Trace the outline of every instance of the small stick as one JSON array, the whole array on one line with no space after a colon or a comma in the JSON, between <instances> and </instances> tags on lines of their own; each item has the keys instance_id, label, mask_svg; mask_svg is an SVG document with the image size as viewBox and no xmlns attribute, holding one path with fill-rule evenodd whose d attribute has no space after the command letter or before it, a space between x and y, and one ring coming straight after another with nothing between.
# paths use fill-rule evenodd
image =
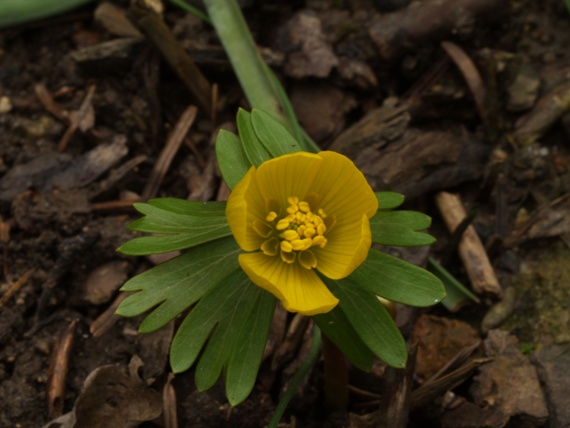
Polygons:
<instances>
[{"instance_id":1,"label":"small stick","mask_svg":"<svg viewBox=\"0 0 570 428\"><path fill-rule=\"evenodd\" d=\"M96 85L91 85L88 89L85 97L79 109L76 113L76 116L72 113L68 115L69 121L70 123L68 128L61 139L58 145L58 151L64 151L66 148L69 141L73 136L77 130L82 128L82 121L91 113L93 108L91 102L96 89Z\"/></svg>"},{"instance_id":2,"label":"small stick","mask_svg":"<svg viewBox=\"0 0 570 428\"><path fill-rule=\"evenodd\" d=\"M466 229L459 243L459 254L466 270L474 291L478 293L490 294L497 297L502 297L502 290L482 243L473 226L469 225ZM435 197L437 206L441 213L450 232L454 231L467 215L459 196L445 192L440 192Z\"/></svg>"},{"instance_id":3,"label":"small stick","mask_svg":"<svg viewBox=\"0 0 570 428\"><path fill-rule=\"evenodd\" d=\"M92 323L89 330L93 337L100 337L112 328L121 317L115 313L119 305L125 298L132 293L122 292L117 297L107 309L96 319Z\"/></svg>"},{"instance_id":4,"label":"small stick","mask_svg":"<svg viewBox=\"0 0 570 428\"><path fill-rule=\"evenodd\" d=\"M465 53L461 47L449 41L444 41L440 43L442 47L451 58L461 72L473 96L477 110L483 122L485 122L488 116L486 107L487 97L487 90L478 70L469 56Z\"/></svg>"},{"instance_id":5,"label":"small stick","mask_svg":"<svg viewBox=\"0 0 570 428\"><path fill-rule=\"evenodd\" d=\"M154 166L147 183L142 193L141 198L145 200L155 197L175 155L178 151L188 131L194 122L198 109L194 106L189 106L182 114L175 127L168 139Z\"/></svg>"},{"instance_id":6,"label":"small stick","mask_svg":"<svg viewBox=\"0 0 570 428\"><path fill-rule=\"evenodd\" d=\"M73 344L75 329L79 319L73 319L63 334L54 351L52 362L49 369L48 388L48 414L50 419L54 419L62 415L63 411L65 393L66 377L68 370L69 361Z\"/></svg>"},{"instance_id":7,"label":"small stick","mask_svg":"<svg viewBox=\"0 0 570 428\"><path fill-rule=\"evenodd\" d=\"M133 22L155 45L174 71L194 96L207 115L211 115L212 105L212 88L210 83L179 43L163 20L162 17L152 10L145 6L143 1L136 0L133 4L130 10Z\"/></svg>"},{"instance_id":8,"label":"small stick","mask_svg":"<svg viewBox=\"0 0 570 428\"><path fill-rule=\"evenodd\" d=\"M24 273L17 281L13 282L5 292L0 299L0 308L7 304L10 299L14 294L18 292L21 287L27 282L33 273L35 269L30 269Z\"/></svg>"}]
</instances>

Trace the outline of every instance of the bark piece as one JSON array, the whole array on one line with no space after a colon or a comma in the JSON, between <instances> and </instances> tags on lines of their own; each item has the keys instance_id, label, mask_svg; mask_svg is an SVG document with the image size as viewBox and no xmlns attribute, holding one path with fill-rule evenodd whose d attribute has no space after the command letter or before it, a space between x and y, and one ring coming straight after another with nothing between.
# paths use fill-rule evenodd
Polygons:
<instances>
[{"instance_id":1,"label":"bark piece","mask_svg":"<svg viewBox=\"0 0 570 428\"><path fill-rule=\"evenodd\" d=\"M99 266L90 272L88 276L81 286L79 291L81 300L96 305L108 302L116 291L122 286L124 282L128 279L129 265L126 261L119 260L115 260Z\"/></svg>"},{"instance_id":2,"label":"bark piece","mask_svg":"<svg viewBox=\"0 0 570 428\"><path fill-rule=\"evenodd\" d=\"M521 352L518 347L518 339L507 332L499 330L491 330L484 343L487 355L494 360L480 367L470 391L476 404L485 408L497 409L509 417L509 422L512 426L529 427L541 427L547 420L549 415L544 394L541 388L536 369Z\"/></svg>"},{"instance_id":3,"label":"bark piece","mask_svg":"<svg viewBox=\"0 0 570 428\"><path fill-rule=\"evenodd\" d=\"M540 77L534 68L530 65L523 65L518 71L513 80L507 88L507 108L509 111L516 112L527 110L534 106L535 103L538 98L541 85Z\"/></svg>"},{"instance_id":4,"label":"bark piece","mask_svg":"<svg viewBox=\"0 0 570 428\"><path fill-rule=\"evenodd\" d=\"M492 428L503 427L508 421L508 417L498 410L483 408L463 399L462 402L457 404L443 413L441 420L441 428Z\"/></svg>"},{"instance_id":5,"label":"bark piece","mask_svg":"<svg viewBox=\"0 0 570 428\"><path fill-rule=\"evenodd\" d=\"M493 268L489 260L485 249L477 233L471 224L465 230L459 244L459 254L468 275L473 288L476 293L483 294L487 294L497 297L501 297L503 293ZM454 232L456 229L467 216L466 212L459 196L445 192L441 192L436 195L436 203L441 213L450 232Z\"/></svg>"},{"instance_id":6,"label":"bark piece","mask_svg":"<svg viewBox=\"0 0 570 428\"><path fill-rule=\"evenodd\" d=\"M540 138L564 115L570 111L570 81L567 81L557 86L540 98L532 110L517 121L515 131L510 135L510 139L519 146L528 146L535 142Z\"/></svg>"},{"instance_id":7,"label":"bark piece","mask_svg":"<svg viewBox=\"0 0 570 428\"><path fill-rule=\"evenodd\" d=\"M433 191L456 186L464 182L475 180L481 176L488 159L491 149L463 131L459 132L408 128L410 116L406 107L391 97L386 100L383 106L371 112L336 138L329 148L350 157L360 170L364 173L372 187L378 190L389 190L403 193L409 200Z\"/></svg>"},{"instance_id":8,"label":"bark piece","mask_svg":"<svg viewBox=\"0 0 570 428\"><path fill-rule=\"evenodd\" d=\"M139 426L141 422L152 420L160 416L162 409L162 400L160 395L155 391L149 388L132 370L127 374L123 367L111 365L96 368L86 379L82 391L75 404L73 411L47 424L44 428L107 428L111 427L132 428Z\"/></svg>"},{"instance_id":9,"label":"bark piece","mask_svg":"<svg viewBox=\"0 0 570 428\"><path fill-rule=\"evenodd\" d=\"M15 166L8 171L0 180L0 201L10 201L18 194L33 187L39 187L50 177L70 163L71 159L71 155L65 154L54 153L34 158L29 162Z\"/></svg>"},{"instance_id":10,"label":"bark piece","mask_svg":"<svg viewBox=\"0 0 570 428\"><path fill-rule=\"evenodd\" d=\"M324 78L328 76L333 68L337 66L339 62L330 45L326 40L323 33L320 18L313 11L302 10L297 13L280 29L276 43L279 49L289 54L285 64L284 70L286 74L294 78L317 77Z\"/></svg>"},{"instance_id":11,"label":"bark piece","mask_svg":"<svg viewBox=\"0 0 570 428\"><path fill-rule=\"evenodd\" d=\"M538 369L538 374L545 389L551 411L550 428L561 428L570 426L570 379L567 374L570 366L570 348L567 346L556 345L551 347L543 348L532 353L531 359Z\"/></svg>"},{"instance_id":12,"label":"bark piece","mask_svg":"<svg viewBox=\"0 0 570 428\"><path fill-rule=\"evenodd\" d=\"M369 30L370 37L376 45L380 56L387 61L394 61L407 52L415 50L423 44L441 40L450 34L459 34L465 36L471 34L476 25L480 22L486 25L507 13L508 9L501 0L427 0L396 12L384 15L372 21Z\"/></svg>"},{"instance_id":13,"label":"bark piece","mask_svg":"<svg viewBox=\"0 0 570 428\"><path fill-rule=\"evenodd\" d=\"M418 341L418 347L416 363L416 376L424 381L433 376L451 360L463 349L467 347L476 345L480 340L476 331L466 323L456 320L427 315L422 315L417 320L411 336L411 341Z\"/></svg>"},{"instance_id":14,"label":"bark piece","mask_svg":"<svg viewBox=\"0 0 570 428\"><path fill-rule=\"evenodd\" d=\"M318 142L323 141L335 134L344 128L345 118L345 114L356 106L354 98L331 86L324 84L301 84L295 87L291 96L291 102L302 126L313 139Z\"/></svg>"}]
</instances>

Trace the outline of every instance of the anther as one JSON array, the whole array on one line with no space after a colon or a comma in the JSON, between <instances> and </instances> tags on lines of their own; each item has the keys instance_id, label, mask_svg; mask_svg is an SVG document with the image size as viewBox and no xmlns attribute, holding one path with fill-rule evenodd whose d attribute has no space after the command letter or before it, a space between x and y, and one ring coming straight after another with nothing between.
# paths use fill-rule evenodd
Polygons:
<instances>
[{"instance_id":1,"label":"anther","mask_svg":"<svg viewBox=\"0 0 570 428\"><path fill-rule=\"evenodd\" d=\"M279 230L283 230L288 228L290 224L290 222L286 219L280 219L275 227Z\"/></svg>"}]
</instances>

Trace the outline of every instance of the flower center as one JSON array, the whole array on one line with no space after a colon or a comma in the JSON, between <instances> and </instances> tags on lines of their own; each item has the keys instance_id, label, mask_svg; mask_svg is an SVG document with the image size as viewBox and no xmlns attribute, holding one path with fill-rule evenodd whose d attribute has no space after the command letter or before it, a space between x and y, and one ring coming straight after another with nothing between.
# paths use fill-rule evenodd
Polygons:
<instances>
[{"instance_id":1,"label":"flower center","mask_svg":"<svg viewBox=\"0 0 570 428\"><path fill-rule=\"evenodd\" d=\"M293 263L297 261L307 269L315 268L317 264L317 259L311 247L324 248L328 242L325 235L334 224L335 220L333 216L328 216L322 209L318 209L315 214L311 209L311 201L315 206L318 199L316 195L312 194L301 202L297 196L287 197L289 205L286 210L286 215L280 218L278 212L279 208L273 200L268 203L268 213L264 221L254 221L253 228L261 237L266 238L260 248L263 253L269 256L275 256L279 254L282 260L287 263Z\"/></svg>"}]
</instances>

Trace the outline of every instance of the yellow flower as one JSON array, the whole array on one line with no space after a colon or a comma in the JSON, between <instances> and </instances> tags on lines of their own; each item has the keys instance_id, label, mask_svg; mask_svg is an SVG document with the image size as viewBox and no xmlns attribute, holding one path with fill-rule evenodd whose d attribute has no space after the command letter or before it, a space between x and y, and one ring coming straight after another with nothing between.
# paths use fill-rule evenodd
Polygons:
<instances>
[{"instance_id":1,"label":"yellow flower","mask_svg":"<svg viewBox=\"0 0 570 428\"><path fill-rule=\"evenodd\" d=\"M371 243L369 220L378 210L377 198L363 175L347 157L334 152L325 151L318 154L299 152L282 156L265 162L257 168L251 167L243 178L234 188L227 203L226 214L230 228L238 244L246 253L239 256L240 266L255 284L274 294L288 311L311 315L329 312L339 301L328 289L314 270L332 279L340 279L349 275L366 259Z\"/></svg>"}]
</instances>

